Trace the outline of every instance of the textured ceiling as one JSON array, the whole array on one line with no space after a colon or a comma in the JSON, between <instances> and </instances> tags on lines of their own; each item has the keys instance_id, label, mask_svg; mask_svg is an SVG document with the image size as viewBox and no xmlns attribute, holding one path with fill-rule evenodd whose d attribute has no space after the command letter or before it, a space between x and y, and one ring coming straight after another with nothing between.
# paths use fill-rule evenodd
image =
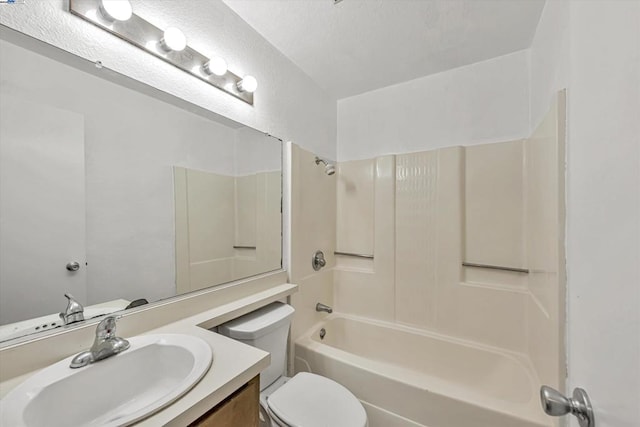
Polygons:
<instances>
[{"instance_id":1,"label":"textured ceiling","mask_svg":"<svg viewBox=\"0 0 640 427\"><path fill-rule=\"evenodd\" d=\"M228 6L332 95L339 99L499 56L530 47L545 0L344 0L334 6L333 0L223 0Z\"/></svg>"}]
</instances>

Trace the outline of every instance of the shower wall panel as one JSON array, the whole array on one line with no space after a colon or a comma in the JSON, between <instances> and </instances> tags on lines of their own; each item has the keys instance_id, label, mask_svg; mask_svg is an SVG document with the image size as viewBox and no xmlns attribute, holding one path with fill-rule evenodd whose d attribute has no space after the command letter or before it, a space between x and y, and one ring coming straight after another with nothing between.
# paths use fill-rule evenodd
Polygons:
<instances>
[{"instance_id":1,"label":"shower wall panel","mask_svg":"<svg viewBox=\"0 0 640 427\"><path fill-rule=\"evenodd\" d=\"M345 255L336 255L336 267L334 271L334 290L336 310L382 320L395 321L395 276L395 156L386 156L375 159L341 163L337 174L338 198L338 213L337 218L338 230L344 230L350 224L360 222L358 228L363 232L338 235L339 251L373 255L374 259L366 259ZM346 206L357 206L368 207L370 218L364 218L365 212L362 208L358 210L347 209ZM373 177L370 183L363 182L366 175L363 170L372 171Z\"/></svg>"},{"instance_id":2,"label":"shower wall panel","mask_svg":"<svg viewBox=\"0 0 640 427\"><path fill-rule=\"evenodd\" d=\"M527 179L527 220L526 224L528 265L531 272L528 277L528 288L530 295L527 306L526 332L528 345L528 353L542 382L562 389L566 375L564 361L564 328L565 286L566 280L564 250L564 202L565 194L564 189L565 93L561 92L543 120L527 142L525 157L525 167Z\"/></svg>"},{"instance_id":3,"label":"shower wall panel","mask_svg":"<svg viewBox=\"0 0 640 427\"><path fill-rule=\"evenodd\" d=\"M438 236L437 230L438 224L438 151L423 152L396 156L396 231L396 272L395 276L396 298L396 321L403 323L431 327L435 326L437 292L437 270L438 256L437 252Z\"/></svg>"},{"instance_id":4,"label":"shower wall panel","mask_svg":"<svg viewBox=\"0 0 640 427\"><path fill-rule=\"evenodd\" d=\"M327 315L315 311L316 302L333 305L333 273L332 268L335 264L336 236L336 175L328 176L321 165L315 165L315 154L291 144L291 227L292 231L291 242L290 281L300 286L298 292L291 297L291 301L296 310L292 327L291 335L293 340ZM313 271L311 260L316 250L323 251L327 264L319 271Z\"/></svg>"}]
</instances>

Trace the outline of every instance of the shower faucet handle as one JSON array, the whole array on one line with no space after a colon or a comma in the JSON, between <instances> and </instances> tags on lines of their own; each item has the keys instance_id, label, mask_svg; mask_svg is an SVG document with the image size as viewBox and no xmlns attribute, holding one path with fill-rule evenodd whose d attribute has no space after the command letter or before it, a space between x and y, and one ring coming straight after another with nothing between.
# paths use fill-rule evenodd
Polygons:
<instances>
[{"instance_id":1,"label":"shower faucet handle","mask_svg":"<svg viewBox=\"0 0 640 427\"><path fill-rule=\"evenodd\" d=\"M319 270L326 265L326 261L324 257L324 255L322 251L319 250L314 253L314 255L312 259L312 266L315 271Z\"/></svg>"}]
</instances>

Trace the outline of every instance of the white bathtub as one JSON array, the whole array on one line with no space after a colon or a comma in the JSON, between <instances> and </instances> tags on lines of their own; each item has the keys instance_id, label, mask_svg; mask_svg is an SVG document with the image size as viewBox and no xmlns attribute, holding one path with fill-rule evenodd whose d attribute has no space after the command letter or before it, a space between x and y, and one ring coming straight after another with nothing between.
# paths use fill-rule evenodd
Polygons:
<instances>
[{"instance_id":1,"label":"white bathtub","mask_svg":"<svg viewBox=\"0 0 640 427\"><path fill-rule=\"evenodd\" d=\"M295 371L309 371L331 378L344 385L360 399L367 410L371 427L412 426L445 427L529 427L552 426L554 422L541 411L538 394L539 384L529 362L524 357L452 338L424 332L416 329L338 314L333 314L295 342ZM320 339L320 328L326 331L325 339Z\"/></svg>"}]
</instances>

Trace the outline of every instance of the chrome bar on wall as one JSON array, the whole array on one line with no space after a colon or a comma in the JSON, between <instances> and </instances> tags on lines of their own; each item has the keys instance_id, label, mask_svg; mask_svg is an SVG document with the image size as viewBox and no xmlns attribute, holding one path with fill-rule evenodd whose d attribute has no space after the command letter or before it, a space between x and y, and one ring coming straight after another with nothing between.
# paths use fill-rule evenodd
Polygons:
<instances>
[{"instance_id":1,"label":"chrome bar on wall","mask_svg":"<svg viewBox=\"0 0 640 427\"><path fill-rule=\"evenodd\" d=\"M372 255L363 254L353 253L344 252L334 251L334 255L338 255L355 257L369 259L374 259L374 256Z\"/></svg>"},{"instance_id":2,"label":"chrome bar on wall","mask_svg":"<svg viewBox=\"0 0 640 427\"><path fill-rule=\"evenodd\" d=\"M462 266L467 267L480 268L498 270L514 272L527 274L530 272L529 269L516 268L512 267L494 266L495 265L478 264L474 263L462 262Z\"/></svg>"},{"instance_id":3,"label":"chrome bar on wall","mask_svg":"<svg viewBox=\"0 0 640 427\"><path fill-rule=\"evenodd\" d=\"M256 246L235 246L234 244L233 248L236 249L256 249Z\"/></svg>"}]
</instances>

